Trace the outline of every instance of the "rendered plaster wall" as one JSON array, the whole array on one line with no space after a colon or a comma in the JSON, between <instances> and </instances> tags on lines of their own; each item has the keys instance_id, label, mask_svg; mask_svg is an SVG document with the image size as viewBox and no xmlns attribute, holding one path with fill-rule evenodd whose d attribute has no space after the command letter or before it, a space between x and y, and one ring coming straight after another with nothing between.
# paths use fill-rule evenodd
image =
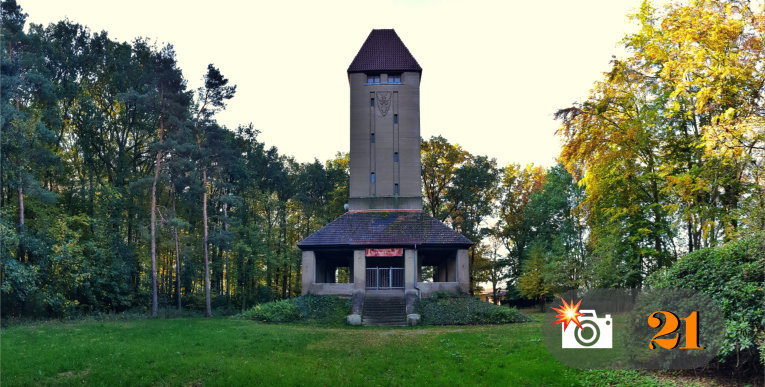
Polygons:
<instances>
[{"instance_id":1,"label":"rendered plaster wall","mask_svg":"<svg viewBox=\"0 0 765 387\"><path fill-rule=\"evenodd\" d=\"M459 249L457 252L456 267L457 281L461 290L466 293L470 291L469 263L468 249Z\"/></svg>"},{"instance_id":2,"label":"rendered plaster wall","mask_svg":"<svg viewBox=\"0 0 765 387\"><path fill-rule=\"evenodd\" d=\"M382 84L367 84L367 73L349 73L350 91L350 200L350 210L382 209L421 209L420 144L420 119L419 115L420 93L420 74L416 72L404 72L401 76L401 83L387 83L387 74L381 74ZM371 181L371 173L375 173L375 182ZM395 161L394 153L398 153L398 162ZM398 183L398 195L394 190ZM374 142L370 139L374 133Z\"/></svg>"},{"instance_id":3,"label":"rendered plaster wall","mask_svg":"<svg viewBox=\"0 0 765 387\"><path fill-rule=\"evenodd\" d=\"M310 290L311 286L314 281L315 275L315 253L312 251L302 251L302 284L301 291L302 295L307 294Z\"/></svg>"}]
</instances>

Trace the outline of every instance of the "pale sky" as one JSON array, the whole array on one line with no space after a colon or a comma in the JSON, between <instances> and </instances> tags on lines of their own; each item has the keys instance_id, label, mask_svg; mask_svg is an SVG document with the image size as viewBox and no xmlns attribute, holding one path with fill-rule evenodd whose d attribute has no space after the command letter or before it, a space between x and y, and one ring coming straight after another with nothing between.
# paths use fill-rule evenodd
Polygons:
<instances>
[{"instance_id":1,"label":"pale sky","mask_svg":"<svg viewBox=\"0 0 765 387\"><path fill-rule=\"evenodd\" d=\"M107 30L112 40L131 41L137 37L147 37L159 45L174 44L179 64L191 89L198 88L208 63L214 63L237 88L237 94L217 120L230 128L252 122L261 132L259 139L301 162L330 159L336 152L349 150L349 90L346 70L372 28L394 28L424 70L421 86L421 137L441 135L472 153L494 157L502 165L512 162L552 165L560 149L553 112L585 98L594 83L608 68L612 55L624 55L617 42L636 27L627 20L640 4L640 0L472 1L425 0L415 1L202 1L133 0L129 1L80 0L17 0L28 16L28 22L46 24L66 18L89 27L92 33Z\"/></svg>"}]
</instances>

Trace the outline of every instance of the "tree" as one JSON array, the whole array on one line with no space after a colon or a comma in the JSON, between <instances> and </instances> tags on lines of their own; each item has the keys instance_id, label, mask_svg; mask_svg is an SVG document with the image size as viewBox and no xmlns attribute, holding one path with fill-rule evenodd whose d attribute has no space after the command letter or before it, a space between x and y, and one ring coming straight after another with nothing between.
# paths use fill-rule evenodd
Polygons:
<instances>
[{"instance_id":1,"label":"tree","mask_svg":"<svg viewBox=\"0 0 765 387\"><path fill-rule=\"evenodd\" d=\"M203 150L203 141L208 133L216 128L213 118L214 114L225 108L226 100L233 98L236 90L236 85L228 86L228 79L224 78L218 69L210 64L204 78L204 86L198 89L197 98L197 108L194 120L194 133L201 160L201 182L203 193L202 208L203 230L203 246L204 254L206 317L212 317L210 294L210 271L208 245L208 227L207 204L209 188L207 178L207 168L210 160L204 153L210 149Z\"/></svg>"},{"instance_id":2,"label":"tree","mask_svg":"<svg viewBox=\"0 0 765 387\"><path fill-rule=\"evenodd\" d=\"M155 63L156 101L157 105L156 109L159 117L156 157L151 193L151 206L150 227L152 294L152 317L157 317L158 302L157 279L156 244L156 226L157 186L160 175L163 152L167 151L164 146L164 142L166 135L166 125L171 128L177 128L185 124L186 114L189 104L189 98L185 91L185 82L180 71L176 66L175 53L172 46L167 46L156 56ZM179 259L177 237L177 230L175 230L176 260L176 266L180 265ZM180 280L178 280L178 307L180 310ZM173 198L173 208L175 203Z\"/></svg>"},{"instance_id":3,"label":"tree","mask_svg":"<svg viewBox=\"0 0 765 387\"><path fill-rule=\"evenodd\" d=\"M335 219L345 212L344 206L347 202L349 197L349 153L345 152L338 152L333 159L326 161L326 168L332 189L329 195L328 212L324 221L325 223Z\"/></svg>"},{"instance_id":4,"label":"tree","mask_svg":"<svg viewBox=\"0 0 765 387\"><path fill-rule=\"evenodd\" d=\"M438 136L426 141L421 141L421 171L426 211L430 212L431 216L441 221L445 221L450 215L446 203L446 196L456 170L470 155L458 145L452 145L445 138Z\"/></svg>"},{"instance_id":5,"label":"tree","mask_svg":"<svg viewBox=\"0 0 765 387\"><path fill-rule=\"evenodd\" d=\"M631 262L627 282L638 287L646 273L669 265L678 257L677 244L684 244L691 251L735 238L744 213L739 208L743 200L756 209L764 202L747 198L762 196L761 171L763 137L762 111L759 105L763 84L762 17L751 10L749 3L699 0L686 5L669 4L659 13L645 1L634 18L640 25L640 31L625 38L624 43L631 54L627 59L614 61L612 70L596 86L586 102L558 112L564 124L560 132L566 139L561 158L572 173L583 181L587 188L586 206L595 241L608 237L617 239L599 245L618 246ZM614 229L626 230L614 235Z\"/></svg>"},{"instance_id":6,"label":"tree","mask_svg":"<svg viewBox=\"0 0 765 387\"><path fill-rule=\"evenodd\" d=\"M545 262L542 250L535 246L531 246L530 259L526 262L523 273L518 280L518 286L522 296L539 301L540 306L540 311L544 311L544 299L550 292L545 281Z\"/></svg>"},{"instance_id":7,"label":"tree","mask_svg":"<svg viewBox=\"0 0 765 387\"><path fill-rule=\"evenodd\" d=\"M489 230L485 225L485 220L494 213L494 203L498 194L499 172L496 167L496 161L485 156L473 156L455 171L452 184L447 190L445 197L452 227L476 244L489 234ZM475 285L475 266L476 256L474 246L470 254L470 273L471 292Z\"/></svg>"},{"instance_id":8,"label":"tree","mask_svg":"<svg viewBox=\"0 0 765 387\"><path fill-rule=\"evenodd\" d=\"M0 4L3 31L0 50L2 54L2 106L1 125L3 134L0 144L2 151L0 161L5 167L0 170L3 179L14 185L17 193L17 207L18 219L17 234L19 239L17 256L18 260L26 261L25 203L24 198L25 194L30 194L49 202L54 199L49 190L44 190L38 176L57 161L50 148L54 140L53 134L46 126L43 119L51 105L50 100L54 98L50 81L41 65L42 58L35 52L35 41L24 34L23 29L27 16L14 1L10 0Z\"/></svg>"},{"instance_id":9,"label":"tree","mask_svg":"<svg viewBox=\"0 0 765 387\"><path fill-rule=\"evenodd\" d=\"M503 243L509 253L508 262L509 276L514 279L520 275L522 263L526 257L526 249L534 237L533 225L527 220L525 209L534 193L540 190L545 180L546 173L542 167L531 164L523 167L517 164L509 164L503 170L498 202L499 218L493 232Z\"/></svg>"},{"instance_id":10,"label":"tree","mask_svg":"<svg viewBox=\"0 0 765 387\"><path fill-rule=\"evenodd\" d=\"M500 240L492 235L489 239L489 243L480 246L481 253L476 266L476 281L481 282L486 281L490 283L492 287L492 297L494 304L499 304L498 291L501 286L501 282L508 279L508 260L500 251L502 244Z\"/></svg>"},{"instance_id":11,"label":"tree","mask_svg":"<svg viewBox=\"0 0 765 387\"><path fill-rule=\"evenodd\" d=\"M531 194L528 202L524 209L523 222L533 230L531 244L543 251L546 263L544 276L545 286L550 292L558 294L569 290L587 286L590 280L589 261L590 256L586 246L584 220L581 216L580 208L584 195L584 189L576 185L575 181L562 165L559 164L548 169L541 189Z\"/></svg>"}]
</instances>

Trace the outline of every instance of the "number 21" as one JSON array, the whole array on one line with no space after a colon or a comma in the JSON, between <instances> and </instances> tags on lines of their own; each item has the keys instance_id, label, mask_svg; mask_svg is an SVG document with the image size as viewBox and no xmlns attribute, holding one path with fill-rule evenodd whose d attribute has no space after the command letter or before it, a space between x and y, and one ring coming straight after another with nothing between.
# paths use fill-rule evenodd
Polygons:
<instances>
[{"instance_id":1,"label":"number 21","mask_svg":"<svg viewBox=\"0 0 765 387\"><path fill-rule=\"evenodd\" d=\"M685 345L678 349L704 349L698 345L698 311L693 311L688 317L679 319L674 313L666 311L655 311L648 318L648 325L653 328L658 328L661 324L661 320L655 315L661 314L665 316L665 324L657 334L655 334L649 343L649 349L656 349L654 342L665 349L672 349L678 346L679 335L676 331L679 326L679 320L685 321ZM671 334L675 333L674 337L660 339L659 337Z\"/></svg>"}]
</instances>

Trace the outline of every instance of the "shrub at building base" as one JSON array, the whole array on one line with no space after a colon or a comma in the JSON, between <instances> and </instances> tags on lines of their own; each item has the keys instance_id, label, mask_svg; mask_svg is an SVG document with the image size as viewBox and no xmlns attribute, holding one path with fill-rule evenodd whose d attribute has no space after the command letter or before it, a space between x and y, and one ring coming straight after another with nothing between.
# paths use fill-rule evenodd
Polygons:
<instances>
[{"instance_id":1,"label":"shrub at building base","mask_svg":"<svg viewBox=\"0 0 765 387\"><path fill-rule=\"evenodd\" d=\"M647 284L654 288L685 288L700 291L712 298L722 309L725 322L726 335L718 354L722 364L742 373L762 373L765 362L765 292L765 235L759 234L740 241L729 243L719 247L698 250L684 256L668 269L652 274L648 279Z\"/></svg>"},{"instance_id":2,"label":"shrub at building base","mask_svg":"<svg viewBox=\"0 0 765 387\"><path fill-rule=\"evenodd\" d=\"M421 315L422 323L428 325L461 325L484 324L496 324L517 323L529 321L529 319L514 308L503 307L488 303L467 295L454 295L447 293L435 293L429 298L424 298L416 302L416 312Z\"/></svg>"},{"instance_id":3,"label":"shrub at building base","mask_svg":"<svg viewBox=\"0 0 765 387\"><path fill-rule=\"evenodd\" d=\"M307 294L307 295L291 299L270 302L258 305L243 313L242 317L258 321L272 323L299 322L322 324L342 324L345 318L350 312L350 301L332 296L322 296Z\"/></svg>"}]
</instances>

